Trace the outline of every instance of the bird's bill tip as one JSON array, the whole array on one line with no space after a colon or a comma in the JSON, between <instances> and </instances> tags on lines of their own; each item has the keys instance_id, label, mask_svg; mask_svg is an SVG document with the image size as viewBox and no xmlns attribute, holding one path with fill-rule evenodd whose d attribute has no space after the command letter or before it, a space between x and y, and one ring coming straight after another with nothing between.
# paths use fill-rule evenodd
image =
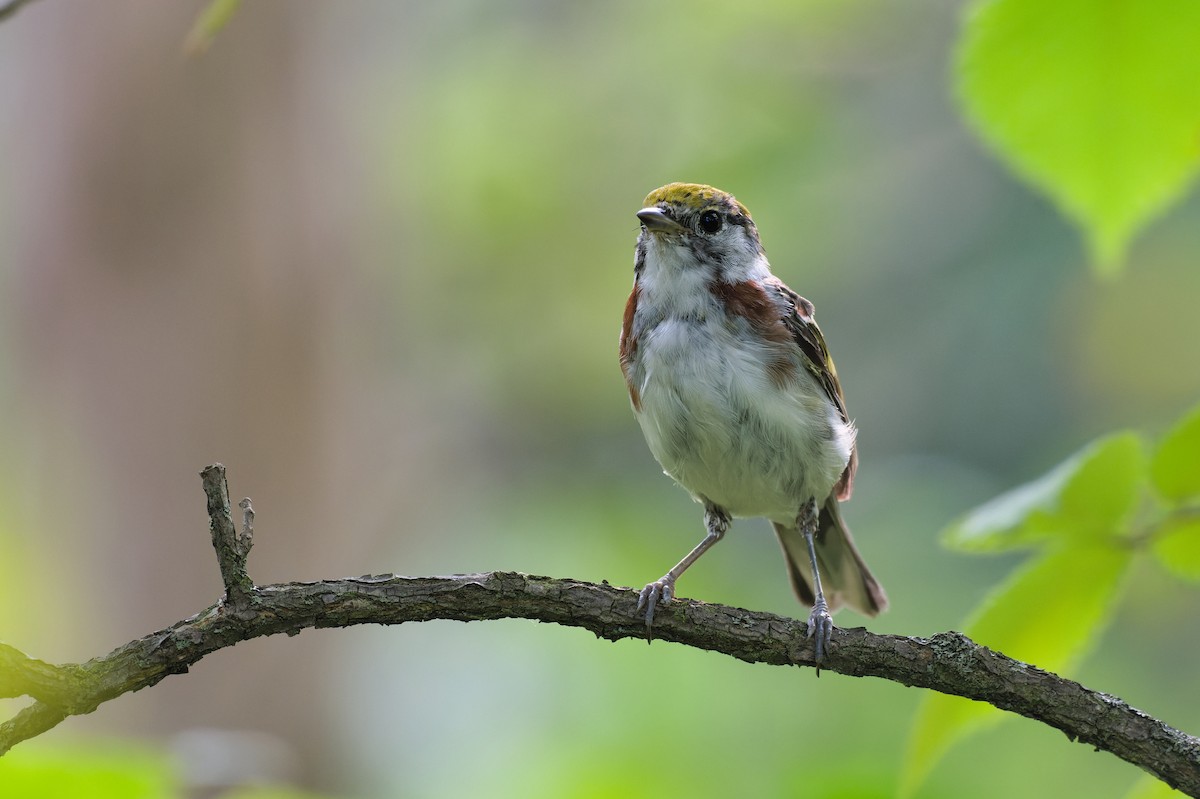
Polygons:
<instances>
[{"instance_id":1,"label":"bird's bill tip","mask_svg":"<svg viewBox=\"0 0 1200 799\"><path fill-rule=\"evenodd\" d=\"M686 229L672 218L659 207L646 207L637 212L637 216L646 229L653 232L677 233L682 232Z\"/></svg>"}]
</instances>

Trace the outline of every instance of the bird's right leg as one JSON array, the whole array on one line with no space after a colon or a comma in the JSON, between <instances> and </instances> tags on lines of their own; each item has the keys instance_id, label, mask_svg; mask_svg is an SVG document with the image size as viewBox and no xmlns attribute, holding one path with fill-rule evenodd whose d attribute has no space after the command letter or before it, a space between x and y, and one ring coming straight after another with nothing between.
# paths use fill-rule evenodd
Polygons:
<instances>
[{"instance_id":1,"label":"bird's right leg","mask_svg":"<svg viewBox=\"0 0 1200 799\"><path fill-rule=\"evenodd\" d=\"M729 526L731 518L725 510L706 500L705 505L705 522L707 533L704 539L660 579L646 585L639 594L638 611L646 607L645 619L648 641L652 636L652 627L655 611L658 605L669 603L673 597L675 583L680 576L708 550L723 537Z\"/></svg>"}]
</instances>

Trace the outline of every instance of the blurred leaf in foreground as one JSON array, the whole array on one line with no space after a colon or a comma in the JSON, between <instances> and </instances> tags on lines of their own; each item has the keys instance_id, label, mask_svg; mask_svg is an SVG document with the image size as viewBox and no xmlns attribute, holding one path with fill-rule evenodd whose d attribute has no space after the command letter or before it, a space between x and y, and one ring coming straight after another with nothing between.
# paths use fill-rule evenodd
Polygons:
<instances>
[{"instance_id":1,"label":"blurred leaf in foreground","mask_svg":"<svg viewBox=\"0 0 1200 799\"><path fill-rule=\"evenodd\" d=\"M1151 464L1151 477L1155 488L1161 496L1171 502L1180 503L1190 500L1200 502L1200 405L1191 411L1178 425L1168 432L1159 446Z\"/></svg>"},{"instance_id":2,"label":"blurred leaf in foreground","mask_svg":"<svg viewBox=\"0 0 1200 799\"><path fill-rule=\"evenodd\" d=\"M194 22L185 40L184 47L185 53L190 56L197 56L203 54L209 48L216 36L230 21L240 6L242 0L211 0Z\"/></svg>"},{"instance_id":3,"label":"blurred leaf in foreground","mask_svg":"<svg viewBox=\"0 0 1200 799\"><path fill-rule=\"evenodd\" d=\"M183 795L176 776L166 757L143 749L114 745L99 747L48 747L27 744L0 758L0 795L28 799L169 799Z\"/></svg>"},{"instance_id":4,"label":"blurred leaf in foreground","mask_svg":"<svg viewBox=\"0 0 1200 799\"><path fill-rule=\"evenodd\" d=\"M1124 799L1177 799L1185 795L1177 791L1155 777L1149 775L1145 775L1124 795Z\"/></svg>"},{"instance_id":5,"label":"blurred leaf in foreground","mask_svg":"<svg viewBox=\"0 0 1200 799\"><path fill-rule=\"evenodd\" d=\"M1006 492L966 514L942 532L943 543L949 547L966 551L997 551L1028 546L1055 537L1105 538L1120 532L1137 506L1146 470L1144 450L1141 438L1133 432L1122 432L1094 441L1040 478Z\"/></svg>"},{"instance_id":6,"label":"blurred leaf in foreground","mask_svg":"<svg viewBox=\"0 0 1200 799\"><path fill-rule=\"evenodd\" d=\"M1135 513L1141 507L1149 465L1142 436L1126 430L1096 440L1040 478L1004 494L965 515L942 534L949 546L970 551L995 551L1042 544L1043 552L1029 561L986 599L963 630L978 643L1039 667L1061 674L1082 659L1111 616L1110 610L1135 549L1127 545ZM932 693L923 697L914 721L902 783L902 794L911 795L954 743L1004 717L988 704Z\"/></svg>"},{"instance_id":7,"label":"blurred leaf in foreground","mask_svg":"<svg viewBox=\"0 0 1200 799\"><path fill-rule=\"evenodd\" d=\"M975 618L966 624L964 632L979 643L1039 667L1060 673L1070 668L1084 656L1109 618L1109 612L1133 552L1114 545L1099 544L1091 546L1060 546L1040 556L1021 569L986 600ZM901 781L902 795L912 795L943 755L957 742L1006 716L986 703L929 692L925 694L917 710Z\"/></svg>"},{"instance_id":8,"label":"blurred leaf in foreground","mask_svg":"<svg viewBox=\"0 0 1200 799\"><path fill-rule=\"evenodd\" d=\"M959 48L956 75L959 102L982 138L1016 173L1049 195L1085 232L1096 267L1105 275L1117 272L1130 239L1146 224L1182 196L1200 168L1200 53L1195 36L1200 27L1200 4L1192 0L1162 0L1150 4L1129 0L983 0L970 8Z\"/></svg>"},{"instance_id":9,"label":"blurred leaf in foreground","mask_svg":"<svg viewBox=\"0 0 1200 799\"><path fill-rule=\"evenodd\" d=\"M1200 582L1200 513L1195 513L1189 516L1181 516L1169 519L1156 534L1152 546L1152 550L1157 558L1170 572L1184 580Z\"/></svg>"}]
</instances>

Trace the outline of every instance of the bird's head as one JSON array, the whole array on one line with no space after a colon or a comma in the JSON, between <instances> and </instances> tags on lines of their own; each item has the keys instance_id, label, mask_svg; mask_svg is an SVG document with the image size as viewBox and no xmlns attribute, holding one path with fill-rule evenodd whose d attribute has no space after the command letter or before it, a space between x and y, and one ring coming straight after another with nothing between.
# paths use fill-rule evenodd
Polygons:
<instances>
[{"instance_id":1,"label":"bird's head","mask_svg":"<svg viewBox=\"0 0 1200 799\"><path fill-rule=\"evenodd\" d=\"M733 195L710 186L699 184L671 183L654 190L645 198L642 209L636 213L642 225L638 243L638 271L647 259L661 266L678 265L706 266L718 273L752 262L762 257L763 251L757 229L747 209Z\"/></svg>"}]
</instances>

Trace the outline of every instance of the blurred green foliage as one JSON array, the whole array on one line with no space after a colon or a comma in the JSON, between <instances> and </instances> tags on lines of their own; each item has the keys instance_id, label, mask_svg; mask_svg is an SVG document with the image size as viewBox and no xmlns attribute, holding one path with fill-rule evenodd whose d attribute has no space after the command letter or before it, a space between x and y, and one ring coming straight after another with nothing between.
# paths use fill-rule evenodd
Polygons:
<instances>
[{"instance_id":1,"label":"blurred green foliage","mask_svg":"<svg viewBox=\"0 0 1200 799\"><path fill-rule=\"evenodd\" d=\"M1189 0L1149 3L1084 0L981 0L970 7L956 66L959 94L966 111L985 140L1017 173L1045 192L1084 229L1096 266L1107 275L1119 270L1130 239L1150 220L1181 198L1200 168L1200 66L1195 33L1200 27L1200 6Z\"/></svg>"},{"instance_id":2,"label":"blurred green foliage","mask_svg":"<svg viewBox=\"0 0 1200 799\"><path fill-rule=\"evenodd\" d=\"M1164 439L1159 446L1152 462L1150 475L1155 488L1163 500L1172 504L1180 504L1200 500L1200 471L1197 467L1197 454L1200 450L1200 408L1197 408L1180 422Z\"/></svg>"},{"instance_id":3,"label":"blurred green foliage","mask_svg":"<svg viewBox=\"0 0 1200 799\"><path fill-rule=\"evenodd\" d=\"M987 552L1027 546L1050 539L1092 543L1123 525L1137 508L1147 464L1143 443L1136 434L1127 432L1112 435L1091 444L1040 478L1011 490L971 511L943 532L943 543L964 551Z\"/></svg>"},{"instance_id":4,"label":"blurred green foliage","mask_svg":"<svg viewBox=\"0 0 1200 799\"><path fill-rule=\"evenodd\" d=\"M99 746L47 746L34 743L14 751L0 759L0 795L6 799L142 799L173 799L180 796L181 787L168 760L163 756L146 747L121 746L114 744Z\"/></svg>"},{"instance_id":5,"label":"blurred green foliage","mask_svg":"<svg viewBox=\"0 0 1200 799\"><path fill-rule=\"evenodd\" d=\"M111 741L103 744L82 744L66 745L38 742L25 745L0 759L0 799L182 799L193 794L186 790L170 757L147 745L122 744ZM279 786L262 785L240 787L211 794L216 799L321 799L325 795Z\"/></svg>"},{"instance_id":6,"label":"blurred green foliage","mask_svg":"<svg viewBox=\"0 0 1200 799\"><path fill-rule=\"evenodd\" d=\"M220 31L229 23L241 4L241 0L210 0L198 16L187 36L185 44L185 49L189 54L198 55L207 49Z\"/></svg>"},{"instance_id":7,"label":"blurred green foliage","mask_svg":"<svg viewBox=\"0 0 1200 799\"><path fill-rule=\"evenodd\" d=\"M951 546L973 552L1035 546L1043 550L990 595L963 628L975 641L1055 673L1070 673L1114 616L1113 606L1133 558L1140 552L1152 552L1167 570L1189 580L1200 573L1200 406L1196 407L1158 444L1152 461L1141 437L1131 432L1114 434L1091 444L1040 479L1004 494L974 510L947 529L942 538ZM988 705L930 692L923 698L917 712L902 784L906 795L911 795L951 745L986 722L1000 720L1001 714Z\"/></svg>"},{"instance_id":8,"label":"blurred green foliage","mask_svg":"<svg viewBox=\"0 0 1200 799\"><path fill-rule=\"evenodd\" d=\"M1164 783L1147 775L1132 787L1122 799L1178 799L1182 794L1168 786Z\"/></svg>"},{"instance_id":9,"label":"blurred green foliage","mask_svg":"<svg viewBox=\"0 0 1200 799\"><path fill-rule=\"evenodd\" d=\"M1160 444L1150 465L1150 476L1165 511L1147 536L1155 554L1163 566L1179 578L1195 582L1200 580L1200 406L1171 430Z\"/></svg>"}]
</instances>

